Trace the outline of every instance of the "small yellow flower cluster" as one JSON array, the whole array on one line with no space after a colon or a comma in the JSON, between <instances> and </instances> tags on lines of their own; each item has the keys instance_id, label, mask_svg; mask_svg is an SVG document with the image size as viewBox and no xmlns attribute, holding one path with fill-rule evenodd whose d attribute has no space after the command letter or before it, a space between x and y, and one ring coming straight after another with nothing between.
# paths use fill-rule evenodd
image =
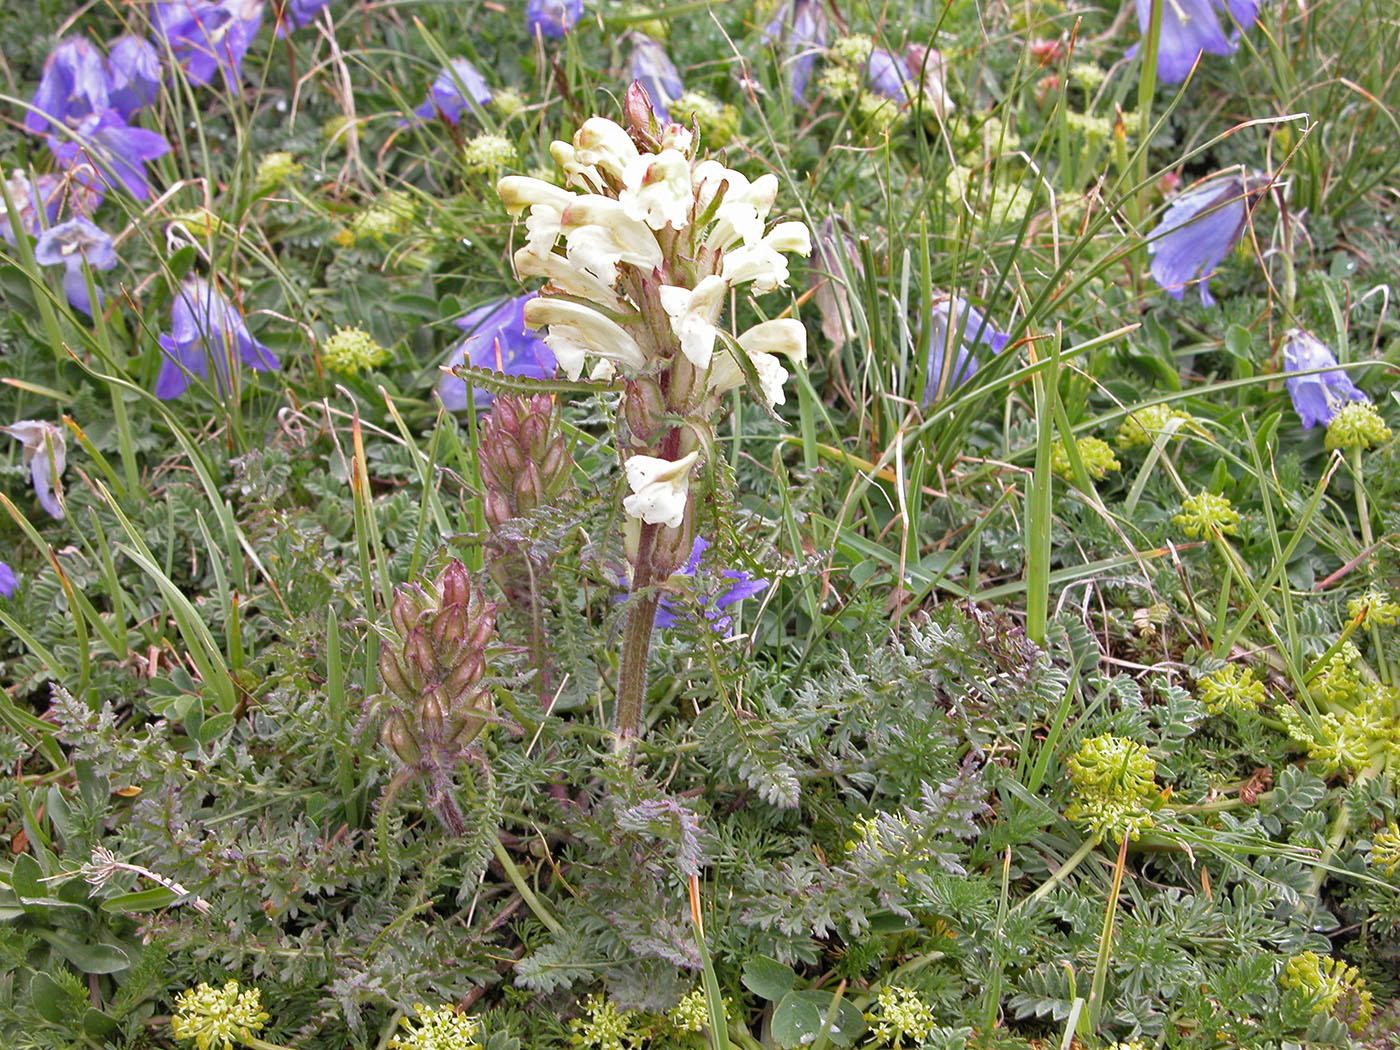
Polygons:
<instances>
[{"instance_id":1,"label":"small yellow flower cluster","mask_svg":"<svg viewBox=\"0 0 1400 1050\"><path fill-rule=\"evenodd\" d=\"M1203 490L1199 495L1186 497L1182 504L1182 511L1170 519L1189 537L1204 535L1208 536L1217 531L1221 534L1237 534L1240 515L1232 506L1228 498Z\"/></svg>"},{"instance_id":2,"label":"small yellow flower cluster","mask_svg":"<svg viewBox=\"0 0 1400 1050\"><path fill-rule=\"evenodd\" d=\"M586 1018L575 1018L568 1023L572 1031L570 1041L574 1046L587 1047L597 1050L630 1050L641 1043L641 1034L636 1027L637 1013L632 1010L619 1010L612 1000L591 993L585 1001Z\"/></svg>"},{"instance_id":3,"label":"small yellow flower cluster","mask_svg":"<svg viewBox=\"0 0 1400 1050\"><path fill-rule=\"evenodd\" d=\"M1217 715L1229 710L1244 712L1254 711L1264 702L1265 694L1263 684L1256 680L1252 670L1236 664L1227 664L1201 678L1197 684L1197 695L1209 713Z\"/></svg>"},{"instance_id":4,"label":"small yellow flower cluster","mask_svg":"<svg viewBox=\"0 0 1400 1050\"><path fill-rule=\"evenodd\" d=\"M1069 70L1069 74L1071 81L1088 93L1093 93L1107 80L1107 74L1099 65L1091 63L1074 63Z\"/></svg>"},{"instance_id":5,"label":"small yellow flower cluster","mask_svg":"<svg viewBox=\"0 0 1400 1050\"><path fill-rule=\"evenodd\" d=\"M404 1017L399 1023L406 1029L407 1035L393 1037L388 1044L388 1050L481 1050L478 1042L479 1024L473 1017L459 1013L453 1006L445 1004L437 1007L415 1004L416 1022Z\"/></svg>"},{"instance_id":6,"label":"small yellow flower cluster","mask_svg":"<svg viewBox=\"0 0 1400 1050\"><path fill-rule=\"evenodd\" d=\"M362 328L337 326L335 333L321 344L321 358L327 368L334 372L345 375L353 375L365 369L376 367L388 359L389 352Z\"/></svg>"},{"instance_id":7,"label":"small yellow flower cluster","mask_svg":"<svg viewBox=\"0 0 1400 1050\"><path fill-rule=\"evenodd\" d=\"M830 44L830 51L833 58L839 62L854 66L860 66L868 61L874 48L873 38L865 34L851 34L837 39Z\"/></svg>"},{"instance_id":8,"label":"small yellow flower cluster","mask_svg":"<svg viewBox=\"0 0 1400 1050\"><path fill-rule=\"evenodd\" d=\"M733 141L739 125L739 111L731 104L722 104L710 97L699 92L687 91L670 107L674 119L681 120L687 123L692 119L698 124L705 146L717 150Z\"/></svg>"},{"instance_id":9,"label":"small yellow flower cluster","mask_svg":"<svg viewBox=\"0 0 1400 1050\"><path fill-rule=\"evenodd\" d=\"M1367 449L1384 443L1392 437L1392 432L1370 401L1351 401L1337 408L1327 428L1325 443L1326 449Z\"/></svg>"},{"instance_id":10,"label":"small yellow flower cluster","mask_svg":"<svg viewBox=\"0 0 1400 1050\"><path fill-rule=\"evenodd\" d=\"M498 113L505 118L509 118L522 110L526 104L523 96L518 92L509 88L503 88L495 91L489 105Z\"/></svg>"},{"instance_id":11,"label":"small yellow flower cluster","mask_svg":"<svg viewBox=\"0 0 1400 1050\"><path fill-rule=\"evenodd\" d=\"M1361 627L1367 629L1374 627L1393 626L1400 622L1400 604L1390 600L1383 594L1375 590L1369 590L1365 594L1349 600L1347 606L1348 619L1354 620L1362 616Z\"/></svg>"},{"instance_id":12,"label":"small yellow flower cluster","mask_svg":"<svg viewBox=\"0 0 1400 1050\"><path fill-rule=\"evenodd\" d=\"M1290 738L1303 745L1311 758L1320 764L1327 773L1358 772L1370 763L1370 743L1379 735L1383 736L1386 728L1384 722L1376 719L1373 705L1362 705L1354 711L1348 711L1342 717L1332 712L1322 713L1316 721L1315 732L1293 708L1282 708L1279 713Z\"/></svg>"},{"instance_id":13,"label":"small yellow flower cluster","mask_svg":"<svg viewBox=\"0 0 1400 1050\"><path fill-rule=\"evenodd\" d=\"M1361 698L1363 691L1363 683L1354 666L1360 659L1360 652L1352 642L1345 642L1316 673L1310 686L1311 690L1328 703L1347 705Z\"/></svg>"},{"instance_id":14,"label":"small yellow flower cluster","mask_svg":"<svg viewBox=\"0 0 1400 1050\"><path fill-rule=\"evenodd\" d=\"M1087 473L1094 480L1102 480L1108 472L1121 469L1121 465L1114 455L1110 445L1098 438L1090 436L1076 439L1076 446ZM1058 439L1052 451L1051 467L1054 472L1067 479L1072 477L1071 463L1063 441Z\"/></svg>"},{"instance_id":15,"label":"small yellow flower cluster","mask_svg":"<svg viewBox=\"0 0 1400 1050\"><path fill-rule=\"evenodd\" d=\"M262 158L256 171L255 180L258 191L263 192L275 189L300 175L303 166L296 161L291 153L278 151L269 153Z\"/></svg>"},{"instance_id":16,"label":"small yellow flower cluster","mask_svg":"<svg viewBox=\"0 0 1400 1050\"><path fill-rule=\"evenodd\" d=\"M406 231L416 212L416 207L413 197L404 191L391 191L372 206L354 217L347 227L338 232L334 239L340 246L349 247L367 241L384 242L396 235Z\"/></svg>"},{"instance_id":17,"label":"small yellow flower cluster","mask_svg":"<svg viewBox=\"0 0 1400 1050\"><path fill-rule=\"evenodd\" d=\"M1080 821L1102 835L1111 834L1136 839L1143 830L1153 825L1151 811L1160 799L1155 779L1155 764L1146 747L1136 742L1109 734L1104 734L1085 740L1068 762L1070 778L1074 786L1074 798L1066 812L1068 819Z\"/></svg>"},{"instance_id":18,"label":"small yellow flower cluster","mask_svg":"<svg viewBox=\"0 0 1400 1050\"><path fill-rule=\"evenodd\" d=\"M1134 410L1122 422L1115 437L1115 442L1120 450L1126 451L1135 447L1152 445L1154 438L1162 434L1173 420L1193 421L1194 417L1189 413L1164 403L1158 403ZM1179 433L1177 428L1172 435Z\"/></svg>"},{"instance_id":19,"label":"small yellow flower cluster","mask_svg":"<svg viewBox=\"0 0 1400 1050\"><path fill-rule=\"evenodd\" d=\"M895 986L883 986L877 995L876 1008L864 1016L870 1027L875 1044L900 1048L907 1038L915 1046L923 1044L935 1029L935 1020L930 1006L913 990Z\"/></svg>"},{"instance_id":20,"label":"small yellow flower cluster","mask_svg":"<svg viewBox=\"0 0 1400 1050\"><path fill-rule=\"evenodd\" d=\"M674 1007L667 1013L667 1019L672 1026L679 1031L699 1033L704 1031L709 1025L708 1003L703 989L697 988L688 994ZM731 1001L727 997L722 1001L726 1019L730 1016Z\"/></svg>"},{"instance_id":21,"label":"small yellow flower cluster","mask_svg":"<svg viewBox=\"0 0 1400 1050\"><path fill-rule=\"evenodd\" d=\"M517 155L514 143L506 137L490 133L482 133L467 141L463 148L462 158L464 170L471 174L487 173L493 175L502 168L515 163Z\"/></svg>"},{"instance_id":22,"label":"small yellow flower cluster","mask_svg":"<svg viewBox=\"0 0 1400 1050\"><path fill-rule=\"evenodd\" d=\"M204 983L183 992L177 997L175 1011L171 1019L172 1032L176 1039L195 1041L198 1050L232 1050L235 1044L242 1044L254 1038L254 1033L261 1031L270 1016L261 1009L259 989L242 990L237 980L229 980L219 989Z\"/></svg>"},{"instance_id":23,"label":"small yellow flower cluster","mask_svg":"<svg viewBox=\"0 0 1400 1050\"><path fill-rule=\"evenodd\" d=\"M1066 111L1065 116L1066 122L1071 131L1092 143L1106 141L1113 135L1113 122L1106 118L1072 111Z\"/></svg>"},{"instance_id":24,"label":"small yellow flower cluster","mask_svg":"<svg viewBox=\"0 0 1400 1050\"><path fill-rule=\"evenodd\" d=\"M1394 878L1400 867L1400 827L1392 820L1386 827L1373 835L1369 861L1371 865L1381 871L1388 878Z\"/></svg>"},{"instance_id":25,"label":"small yellow flower cluster","mask_svg":"<svg viewBox=\"0 0 1400 1050\"><path fill-rule=\"evenodd\" d=\"M1358 969L1332 957L1321 957L1309 950L1289 959L1279 977L1279 985L1297 992L1306 999L1313 1013L1328 1014L1348 1025L1353 1034L1363 1031L1373 1012L1372 995L1365 987Z\"/></svg>"}]
</instances>

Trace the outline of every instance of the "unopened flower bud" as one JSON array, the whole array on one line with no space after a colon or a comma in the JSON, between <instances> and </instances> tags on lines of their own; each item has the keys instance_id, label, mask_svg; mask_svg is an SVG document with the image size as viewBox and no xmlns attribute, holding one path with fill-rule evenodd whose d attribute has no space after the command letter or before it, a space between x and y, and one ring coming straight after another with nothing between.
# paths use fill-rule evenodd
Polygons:
<instances>
[{"instance_id":1,"label":"unopened flower bud","mask_svg":"<svg viewBox=\"0 0 1400 1050\"><path fill-rule=\"evenodd\" d=\"M634 80L626 90L623 107L627 127L633 139L641 148L655 152L660 149L660 142L656 135L657 123L652 99L641 83Z\"/></svg>"},{"instance_id":2,"label":"unopened flower bud","mask_svg":"<svg viewBox=\"0 0 1400 1050\"><path fill-rule=\"evenodd\" d=\"M381 731L381 740L405 766L414 766L421 758L421 747L401 714L396 712L387 719Z\"/></svg>"},{"instance_id":3,"label":"unopened flower bud","mask_svg":"<svg viewBox=\"0 0 1400 1050\"><path fill-rule=\"evenodd\" d=\"M444 570L438 582L438 588L443 606L453 605L465 608L470 604L472 598L469 575L463 563L453 558Z\"/></svg>"},{"instance_id":4,"label":"unopened flower bud","mask_svg":"<svg viewBox=\"0 0 1400 1050\"><path fill-rule=\"evenodd\" d=\"M395 631L403 638L409 634L423 613L429 606L429 601L425 592L415 584L397 588L390 609L390 615Z\"/></svg>"},{"instance_id":5,"label":"unopened flower bud","mask_svg":"<svg viewBox=\"0 0 1400 1050\"><path fill-rule=\"evenodd\" d=\"M467 628L465 621L468 608L464 605L445 605L434 616L430 627L433 649L440 659L449 658L456 653L463 641Z\"/></svg>"},{"instance_id":6,"label":"unopened flower bud","mask_svg":"<svg viewBox=\"0 0 1400 1050\"><path fill-rule=\"evenodd\" d=\"M410 673L416 675L426 684L437 680L437 658L426 630L420 625L415 626L404 641L404 654L406 666L411 668Z\"/></svg>"},{"instance_id":7,"label":"unopened flower bud","mask_svg":"<svg viewBox=\"0 0 1400 1050\"><path fill-rule=\"evenodd\" d=\"M433 740L444 741L448 709L441 691L435 686L429 688L420 698L415 711L419 726L426 737Z\"/></svg>"},{"instance_id":8,"label":"unopened flower bud","mask_svg":"<svg viewBox=\"0 0 1400 1050\"><path fill-rule=\"evenodd\" d=\"M638 379L627 383L624 395L623 414L633 441L648 445L658 425L658 420L666 411L665 400L656 384L648 379Z\"/></svg>"},{"instance_id":9,"label":"unopened flower bud","mask_svg":"<svg viewBox=\"0 0 1400 1050\"><path fill-rule=\"evenodd\" d=\"M422 683L406 671L392 649L386 648L381 651L378 664L381 677L386 687L394 694L405 700L411 700L417 695Z\"/></svg>"}]
</instances>

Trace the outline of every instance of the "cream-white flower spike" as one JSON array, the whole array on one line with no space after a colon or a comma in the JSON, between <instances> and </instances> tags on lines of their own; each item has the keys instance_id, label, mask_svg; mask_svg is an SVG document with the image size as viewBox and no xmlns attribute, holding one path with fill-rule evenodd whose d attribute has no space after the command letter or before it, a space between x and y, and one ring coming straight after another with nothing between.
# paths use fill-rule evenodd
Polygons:
<instances>
[{"instance_id":1,"label":"cream-white flower spike","mask_svg":"<svg viewBox=\"0 0 1400 1050\"><path fill-rule=\"evenodd\" d=\"M777 355L787 356L797 364L806 360L806 332L801 322L791 319L778 319L757 324L739 336L737 340L746 353L757 375L764 395L771 407L785 403L784 385L789 376ZM743 385L745 374L730 352L726 351L714 359L708 378L708 386L714 393L723 393Z\"/></svg>"},{"instance_id":2,"label":"cream-white flower spike","mask_svg":"<svg viewBox=\"0 0 1400 1050\"><path fill-rule=\"evenodd\" d=\"M585 352L605 358L631 369L639 370L646 364L645 354L633 337L614 321L586 305L547 297L535 297L524 306L524 322L529 328L549 327L544 339L571 380L576 380L582 371Z\"/></svg>"},{"instance_id":3,"label":"cream-white flower spike","mask_svg":"<svg viewBox=\"0 0 1400 1050\"><path fill-rule=\"evenodd\" d=\"M648 524L659 524L674 528L682 523L687 502L690 474L701 452L697 449L676 461L643 455L633 455L625 464L626 477L633 494L624 498L624 511Z\"/></svg>"},{"instance_id":4,"label":"cream-white flower spike","mask_svg":"<svg viewBox=\"0 0 1400 1050\"><path fill-rule=\"evenodd\" d=\"M641 154L629 164L623 175L624 188L619 196L625 212L632 219L644 222L654 230L661 230L668 224L679 231L687 226L694 199L690 164L685 155L675 149L665 149L659 154Z\"/></svg>"},{"instance_id":5,"label":"cream-white flower spike","mask_svg":"<svg viewBox=\"0 0 1400 1050\"><path fill-rule=\"evenodd\" d=\"M710 365L718 330L715 323L724 305L728 284L719 276L711 275L702 279L693 290L679 286L661 285L658 290L660 301L670 320L672 329L679 341L681 350L697 369L705 369Z\"/></svg>"},{"instance_id":6,"label":"cream-white flower spike","mask_svg":"<svg viewBox=\"0 0 1400 1050\"><path fill-rule=\"evenodd\" d=\"M562 228L572 239L572 234L582 228L592 227L597 233L584 235L598 241L600 234L612 241L616 248L617 260L649 270L661 266L663 254L654 234L646 223L628 216L624 207L619 201L597 194L586 194L574 198L564 210L561 219Z\"/></svg>"}]
</instances>

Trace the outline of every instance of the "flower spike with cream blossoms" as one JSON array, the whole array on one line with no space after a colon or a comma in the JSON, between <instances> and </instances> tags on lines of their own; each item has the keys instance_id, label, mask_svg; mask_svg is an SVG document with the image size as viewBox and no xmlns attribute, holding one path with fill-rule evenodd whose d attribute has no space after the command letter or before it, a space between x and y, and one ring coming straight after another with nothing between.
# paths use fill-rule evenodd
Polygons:
<instances>
[{"instance_id":1,"label":"flower spike with cream blossoms","mask_svg":"<svg viewBox=\"0 0 1400 1050\"><path fill-rule=\"evenodd\" d=\"M522 175L501 178L497 189L510 214L525 221L525 240L513 257L518 275L546 277L546 284L524 310L525 325L539 330L571 381L586 373L617 378L623 391L619 413L620 455L630 492L622 502L627 519L625 545L634 597L624 644L617 710L618 729L623 740L638 733L646 657L660 584L684 563L694 543L696 510L713 441L712 422L727 391L750 385L768 409L783 402L788 371L779 358L801 363L806 355L806 330L796 319L767 320L734 337L723 323L724 308L739 287L758 295L784 287L789 277L788 255L810 255L811 234L801 221L768 222L779 186L772 173L751 180L713 160L698 159L691 130L662 120L643 86L634 82L624 102L627 127L600 116L587 119L569 142L553 142L550 153L563 172L565 187Z\"/></svg>"}]
</instances>

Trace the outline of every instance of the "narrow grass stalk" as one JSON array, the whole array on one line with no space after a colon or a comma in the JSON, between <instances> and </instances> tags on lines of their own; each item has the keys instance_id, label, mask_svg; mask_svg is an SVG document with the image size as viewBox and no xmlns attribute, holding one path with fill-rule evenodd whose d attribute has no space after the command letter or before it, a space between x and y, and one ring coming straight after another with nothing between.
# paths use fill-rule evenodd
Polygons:
<instances>
[{"instance_id":1,"label":"narrow grass stalk","mask_svg":"<svg viewBox=\"0 0 1400 1050\"><path fill-rule=\"evenodd\" d=\"M1048 367L1035 373L1032 378L1037 435L1036 459L1026 508L1026 573L1027 635L1037 645L1043 645L1048 621L1051 546L1053 479L1051 464L1054 439L1054 402L1058 398L1059 336L1057 332ZM1073 435L1064 435L1065 442L1073 442Z\"/></svg>"},{"instance_id":2,"label":"narrow grass stalk","mask_svg":"<svg viewBox=\"0 0 1400 1050\"><path fill-rule=\"evenodd\" d=\"M1087 1032L1082 1034L1092 1034L1098 1029L1115 925L1117 906L1126 864L1128 837L1125 833L1121 842L1112 880L1097 952L1085 1016Z\"/></svg>"},{"instance_id":3,"label":"narrow grass stalk","mask_svg":"<svg viewBox=\"0 0 1400 1050\"><path fill-rule=\"evenodd\" d=\"M705 938L698 876L690 875L688 882L688 889L692 922L702 966L702 982L709 1020L708 1031L712 1050L728 1050L729 1045L727 1016L721 991Z\"/></svg>"}]
</instances>

